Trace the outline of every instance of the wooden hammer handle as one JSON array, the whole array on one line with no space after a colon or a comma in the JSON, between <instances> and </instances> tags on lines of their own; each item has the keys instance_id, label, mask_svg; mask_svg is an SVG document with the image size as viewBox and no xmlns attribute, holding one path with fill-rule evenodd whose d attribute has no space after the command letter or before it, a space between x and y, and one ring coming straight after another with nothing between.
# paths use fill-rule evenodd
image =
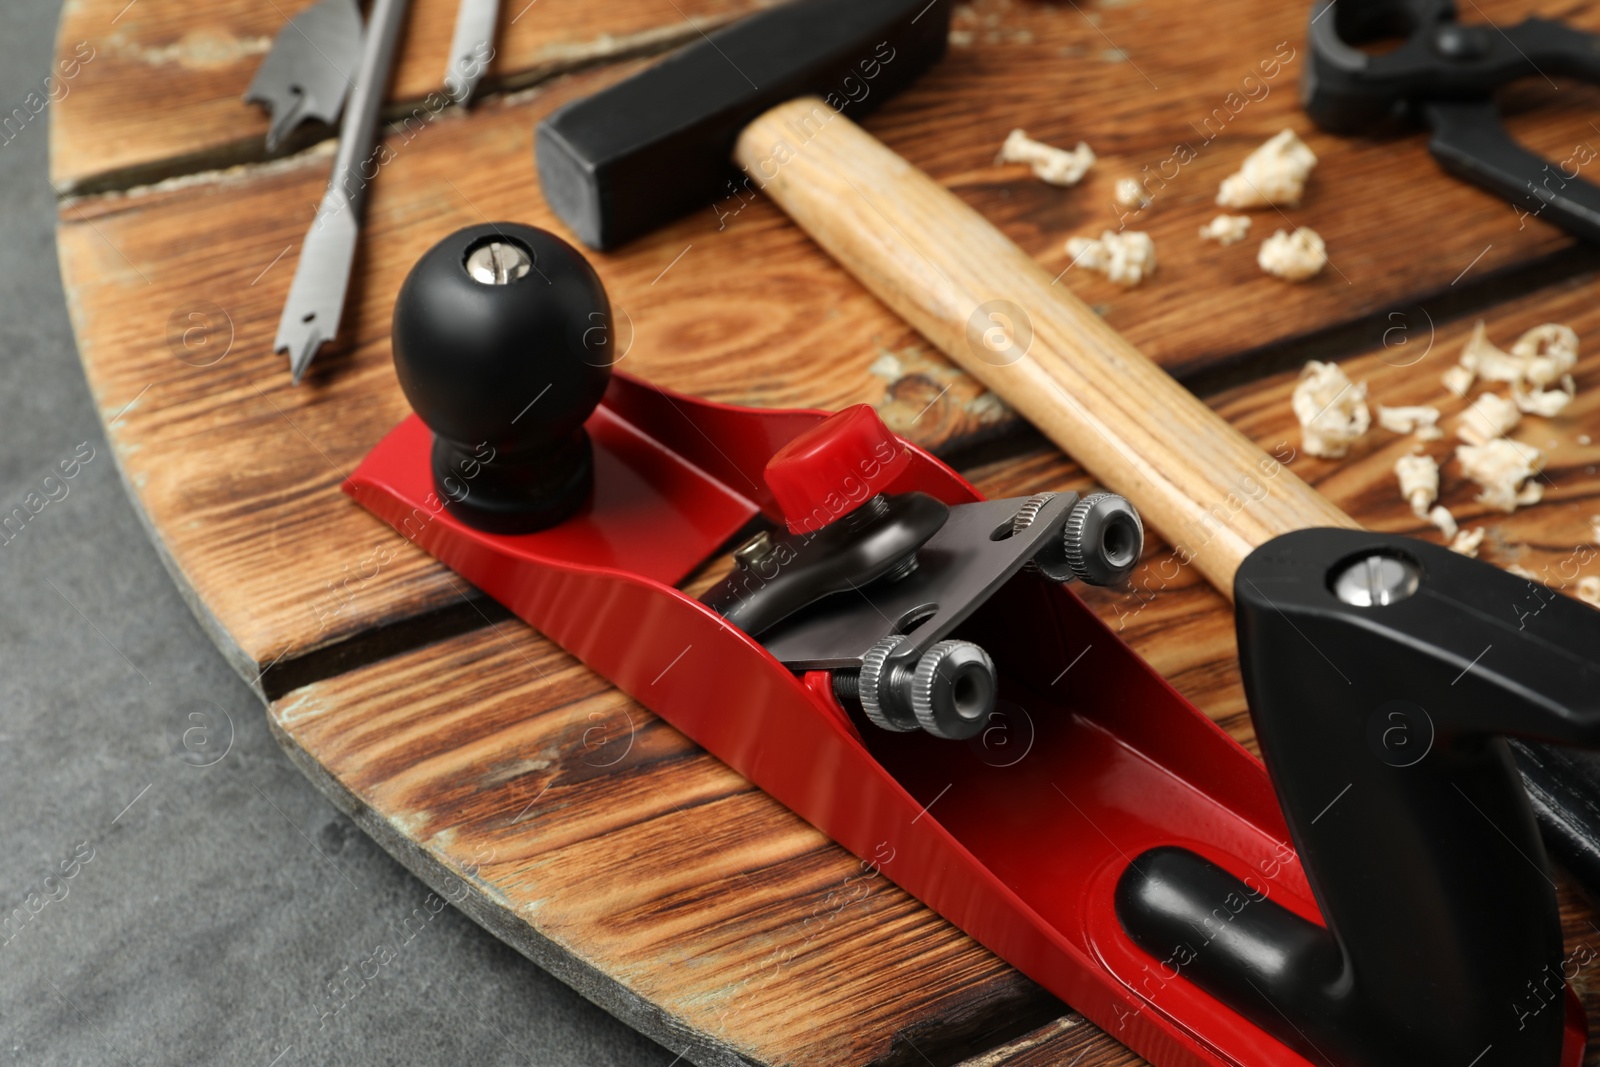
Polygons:
<instances>
[{"instance_id":1,"label":"wooden hammer handle","mask_svg":"<svg viewBox=\"0 0 1600 1067\"><path fill-rule=\"evenodd\" d=\"M1154 364L978 213L818 98L806 96L771 109L747 127L736 146L736 161L835 259L953 360L1003 399L1107 486L1133 501L1151 526L1230 598L1235 571L1251 549L1283 533L1307 527L1358 525L1274 458L1269 456Z\"/></svg>"}]
</instances>

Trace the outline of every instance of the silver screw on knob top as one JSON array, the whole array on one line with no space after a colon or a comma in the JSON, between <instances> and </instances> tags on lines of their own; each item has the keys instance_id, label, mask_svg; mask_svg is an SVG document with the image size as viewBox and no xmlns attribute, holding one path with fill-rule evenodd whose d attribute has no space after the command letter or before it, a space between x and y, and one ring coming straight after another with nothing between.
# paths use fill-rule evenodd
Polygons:
<instances>
[{"instance_id":1,"label":"silver screw on knob top","mask_svg":"<svg viewBox=\"0 0 1600 1067\"><path fill-rule=\"evenodd\" d=\"M465 264L468 274L477 282L487 285L504 285L526 276L532 268L532 261L528 252L519 245L509 240L491 240L470 252Z\"/></svg>"},{"instance_id":2,"label":"silver screw on knob top","mask_svg":"<svg viewBox=\"0 0 1600 1067\"><path fill-rule=\"evenodd\" d=\"M1420 584L1420 572L1415 565L1406 560L1389 555L1373 554L1348 563L1333 579L1333 589L1338 599L1347 604L1360 607L1384 606L1404 600L1416 593Z\"/></svg>"}]
</instances>

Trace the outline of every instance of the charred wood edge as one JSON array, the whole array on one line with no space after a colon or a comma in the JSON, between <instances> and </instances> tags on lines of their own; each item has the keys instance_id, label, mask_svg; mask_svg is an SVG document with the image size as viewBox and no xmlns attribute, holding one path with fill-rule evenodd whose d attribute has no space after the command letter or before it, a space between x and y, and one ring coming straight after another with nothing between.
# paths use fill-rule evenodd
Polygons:
<instances>
[{"instance_id":1,"label":"charred wood edge","mask_svg":"<svg viewBox=\"0 0 1600 1067\"><path fill-rule=\"evenodd\" d=\"M999 997L991 993L945 1008L936 1016L924 1018L894 1034L889 1051L865 1067L960 1067L978 1056L983 1063L999 1050L1009 1049L1043 1029L1081 1025L1098 1034L1086 1021L1041 987L1019 976L1023 988L1003 987Z\"/></svg>"},{"instance_id":2,"label":"charred wood edge","mask_svg":"<svg viewBox=\"0 0 1600 1067\"><path fill-rule=\"evenodd\" d=\"M514 619L509 610L464 582L450 602L409 615L396 616L377 628L357 632L318 644L312 643L297 655L292 648L264 666L241 648L200 597L169 552L161 532L151 520L124 469L118 451L112 447L116 470L137 518L180 595L203 630L233 669L264 704L277 700L288 692L442 641Z\"/></svg>"}]
</instances>

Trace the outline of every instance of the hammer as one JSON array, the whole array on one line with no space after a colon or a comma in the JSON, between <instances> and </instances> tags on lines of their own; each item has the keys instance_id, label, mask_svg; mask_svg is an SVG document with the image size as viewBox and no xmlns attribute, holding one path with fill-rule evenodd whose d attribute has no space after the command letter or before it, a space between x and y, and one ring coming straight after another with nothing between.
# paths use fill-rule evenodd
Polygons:
<instances>
[{"instance_id":1,"label":"hammer","mask_svg":"<svg viewBox=\"0 0 1600 1067\"><path fill-rule=\"evenodd\" d=\"M1355 527L1355 522L1221 418L1128 342L978 213L859 127L852 118L909 85L943 56L947 46L950 0L797 0L741 20L681 50L655 66L550 115L537 129L536 157L544 194L555 212L590 248L609 249L729 195L731 178L763 191L876 296L1112 489L1136 502L1146 520L1225 595L1231 595L1235 570L1253 548L1283 533L1314 526Z\"/></svg>"}]
</instances>

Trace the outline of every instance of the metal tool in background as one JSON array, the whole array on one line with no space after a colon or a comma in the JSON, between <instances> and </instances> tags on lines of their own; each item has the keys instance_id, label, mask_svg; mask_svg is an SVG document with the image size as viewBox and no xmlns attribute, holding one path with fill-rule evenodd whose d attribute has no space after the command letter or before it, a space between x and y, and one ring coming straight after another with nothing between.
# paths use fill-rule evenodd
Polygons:
<instances>
[{"instance_id":1,"label":"metal tool in background","mask_svg":"<svg viewBox=\"0 0 1600 1067\"><path fill-rule=\"evenodd\" d=\"M1452 0L1321 0L1313 8L1309 31L1311 57L1303 77L1302 100L1308 115L1323 129L1341 135L1381 135L1420 126L1431 129L1430 151L1445 170L1585 240L1600 241L1600 188L1579 176L1573 160L1562 163L1545 159L1513 140L1501 121L1494 93L1512 81L1533 77L1567 77L1600 84L1600 37L1557 21L1534 17L1509 27L1460 23ZM1382 54L1369 54L1360 46L1400 38L1401 45Z\"/></svg>"},{"instance_id":2,"label":"metal tool in background","mask_svg":"<svg viewBox=\"0 0 1600 1067\"><path fill-rule=\"evenodd\" d=\"M464 106L470 103L483 79L493 56L493 46L500 8L499 0L460 0L444 82L447 93L456 104Z\"/></svg>"},{"instance_id":3,"label":"metal tool in background","mask_svg":"<svg viewBox=\"0 0 1600 1067\"><path fill-rule=\"evenodd\" d=\"M331 125L337 122L362 57L363 22L356 0L322 0L288 20L260 65L243 99L266 107L271 118L266 138L266 150L275 153L294 129L310 119Z\"/></svg>"},{"instance_id":4,"label":"metal tool in background","mask_svg":"<svg viewBox=\"0 0 1600 1067\"><path fill-rule=\"evenodd\" d=\"M340 130L339 144L329 185L304 242L295 275L274 342L274 351L289 351L292 378L297 384L319 348L338 334L357 246L367 188L375 175L362 173L362 165L370 159L376 144L377 125L401 30L409 7L409 0L375 0L356 77Z\"/></svg>"}]
</instances>

